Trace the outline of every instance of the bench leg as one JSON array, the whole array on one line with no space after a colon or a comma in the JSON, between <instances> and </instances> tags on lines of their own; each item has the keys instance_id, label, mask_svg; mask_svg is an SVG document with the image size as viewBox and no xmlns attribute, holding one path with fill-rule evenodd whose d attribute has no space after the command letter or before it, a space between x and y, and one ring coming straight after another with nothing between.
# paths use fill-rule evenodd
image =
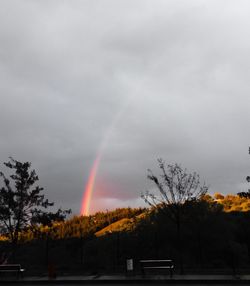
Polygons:
<instances>
[{"instance_id":1,"label":"bench leg","mask_svg":"<svg viewBox=\"0 0 250 286\"><path fill-rule=\"evenodd\" d=\"M172 278L173 274L173 270L174 269L170 268L170 278Z\"/></svg>"}]
</instances>

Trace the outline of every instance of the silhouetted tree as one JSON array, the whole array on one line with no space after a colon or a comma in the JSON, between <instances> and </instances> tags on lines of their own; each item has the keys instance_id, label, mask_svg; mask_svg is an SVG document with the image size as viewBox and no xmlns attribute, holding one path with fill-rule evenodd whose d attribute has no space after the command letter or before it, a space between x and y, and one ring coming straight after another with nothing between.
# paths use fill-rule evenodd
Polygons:
<instances>
[{"instance_id":1,"label":"silhouetted tree","mask_svg":"<svg viewBox=\"0 0 250 286\"><path fill-rule=\"evenodd\" d=\"M250 190L249 188L247 192L240 192L236 194L242 198L245 198L250 199ZM246 179L247 182L250 183L250 176L247 176ZM249 155L250 153L250 146L249 148Z\"/></svg>"},{"instance_id":2,"label":"silhouetted tree","mask_svg":"<svg viewBox=\"0 0 250 286\"><path fill-rule=\"evenodd\" d=\"M7 235L12 244L16 245L18 242L20 232L32 227L33 226L38 224L43 225L51 225L53 221L59 221L64 220L67 214L70 213L70 209L64 211L60 209L56 212L48 212L46 208L51 207L55 204L44 198L46 197L42 194L43 188L34 185L39 180L35 170L30 170L31 164L30 162L20 162L10 157L10 161L3 163L6 167L14 171L8 179L2 171L0 175L3 179L4 185L0 190L0 221L1 233Z\"/></svg>"},{"instance_id":3,"label":"silhouetted tree","mask_svg":"<svg viewBox=\"0 0 250 286\"><path fill-rule=\"evenodd\" d=\"M195 172L190 174L178 164L170 165L165 165L165 163L161 158L158 161L161 174L159 178L153 174L153 173L149 168L147 177L153 182L157 189L158 193L156 196L154 193L148 191L144 194L142 196L146 203L153 207L160 208L167 215L172 219L176 226L177 230L180 259L180 268L182 274L183 272L183 263L182 252L183 244L181 234L181 228L183 219L184 205L187 201L198 200L207 193L208 188L205 184L201 185L199 175Z\"/></svg>"},{"instance_id":4,"label":"silhouetted tree","mask_svg":"<svg viewBox=\"0 0 250 286\"><path fill-rule=\"evenodd\" d=\"M241 198L243 198L250 199L250 190L246 191L248 192L238 192L237 195Z\"/></svg>"}]
</instances>

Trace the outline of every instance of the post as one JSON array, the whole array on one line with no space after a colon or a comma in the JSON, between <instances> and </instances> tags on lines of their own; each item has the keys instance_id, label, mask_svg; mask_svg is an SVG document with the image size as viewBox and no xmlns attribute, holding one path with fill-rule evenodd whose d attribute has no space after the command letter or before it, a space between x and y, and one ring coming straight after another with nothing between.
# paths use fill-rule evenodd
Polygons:
<instances>
[{"instance_id":1,"label":"post","mask_svg":"<svg viewBox=\"0 0 250 286\"><path fill-rule=\"evenodd\" d=\"M134 269L133 260L134 259L130 258L126 260L126 271L128 275L134 274L133 273Z\"/></svg>"}]
</instances>

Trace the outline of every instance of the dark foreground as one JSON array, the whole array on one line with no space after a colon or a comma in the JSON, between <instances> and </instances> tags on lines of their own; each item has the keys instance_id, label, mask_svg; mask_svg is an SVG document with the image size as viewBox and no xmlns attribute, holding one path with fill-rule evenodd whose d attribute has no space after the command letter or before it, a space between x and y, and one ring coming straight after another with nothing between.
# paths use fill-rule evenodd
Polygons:
<instances>
[{"instance_id":1,"label":"dark foreground","mask_svg":"<svg viewBox=\"0 0 250 286\"><path fill-rule=\"evenodd\" d=\"M178 286L188 285L203 286L207 286L212 284L208 283L210 284L205 283L198 283L192 284L183 282L183 283L164 283L161 285ZM55 285L65 286L68 285L74 286L79 285L83 285L87 286L94 285L90 283L81 283L83 284L75 283L67 283L61 282L63 283L56 283ZM18 285L32 285L36 286L37 285L54 285L50 283L39 284L35 283L31 284L20 283L9 283L5 285L7 285L11 286ZM112 284L106 283L101 283L98 285L104 285L121 286L125 284L123 283L116 283ZM222 286L231 285L227 283L215 283L217 284L213 284L212 285L217 286ZM159 283L158 283L153 282L149 284L153 286L159 285ZM134 283L133 285L147 285L145 284L138 284ZM232 284L235 285L243 285L241 284ZM250 284L246 284L244 285L248 285Z\"/></svg>"},{"instance_id":2,"label":"dark foreground","mask_svg":"<svg viewBox=\"0 0 250 286\"><path fill-rule=\"evenodd\" d=\"M3 277L0 281L0 285L31 285L62 285L60 286L69 285L81 285L88 286L96 284L99 285L107 285L118 286L127 284L138 285L176 285L174 286L183 285L194 285L198 286L213 285L250 285L250 275L240 275L236 276L228 275L175 275L172 279L168 276L159 275L145 276L144 277L139 275L131 276L125 276L119 275L113 276L97 275L95 276L76 276L58 277L55 279L48 279L48 277L25 277L21 279L15 279L12 277Z\"/></svg>"}]
</instances>

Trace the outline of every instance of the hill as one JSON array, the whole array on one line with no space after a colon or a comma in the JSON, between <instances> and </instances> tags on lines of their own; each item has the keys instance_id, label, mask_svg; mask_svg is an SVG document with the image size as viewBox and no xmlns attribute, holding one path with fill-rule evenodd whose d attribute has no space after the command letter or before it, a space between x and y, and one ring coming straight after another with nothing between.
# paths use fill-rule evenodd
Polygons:
<instances>
[{"instance_id":1,"label":"hill","mask_svg":"<svg viewBox=\"0 0 250 286\"><path fill-rule=\"evenodd\" d=\"M129 232L135 230L136 227L139 222L144 219L146 215L145 213L142 213L132 218L123 218L107 226L100 230L95 233L95 236L98 237L116 232Z\"/></svg>"}]
</instances>

